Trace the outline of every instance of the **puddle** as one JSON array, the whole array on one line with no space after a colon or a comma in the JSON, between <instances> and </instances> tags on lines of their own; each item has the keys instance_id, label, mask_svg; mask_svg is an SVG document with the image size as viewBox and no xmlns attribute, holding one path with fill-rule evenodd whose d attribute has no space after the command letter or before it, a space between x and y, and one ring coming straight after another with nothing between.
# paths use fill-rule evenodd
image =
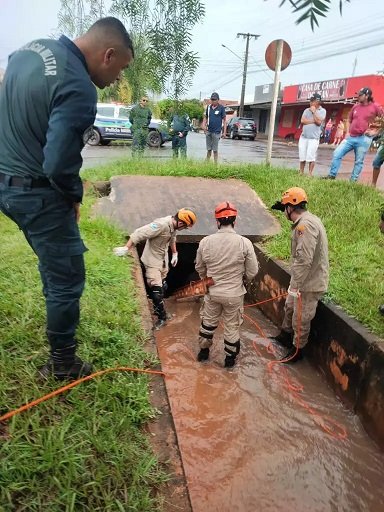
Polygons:
<instances>
[{"instance_id":1,"label":"puddle","mask_svg":"<svg viewBox=\"0 0 384 512\"><path fill-rule=\"evenodd\" d=\"M278 364L269 372L267 364L274 357L266 350L270 341L260 337L249 320L244 322L242 330L242 350L234 370L223 369L224 354L222 329L217 329L209 363L200 363L196 361L200 303L187 302L177 303L169 298L166 309L177 316L165 327L156 333L157 343L176 429L192 505L194 512L379 512L384 510L384 457L362 428L358 419L338 401L320 373L305 361L283 368ZM346 433L346 439L338 439L326 433L319 423L322 417L331 417ZM276 334L276 329L256 309L246 310L268 334ZM297 386L303 386L303 391L296 395L287 389L286 374ZM257 352L252 346L256 341Z\"/></svg>"}]
</instances>

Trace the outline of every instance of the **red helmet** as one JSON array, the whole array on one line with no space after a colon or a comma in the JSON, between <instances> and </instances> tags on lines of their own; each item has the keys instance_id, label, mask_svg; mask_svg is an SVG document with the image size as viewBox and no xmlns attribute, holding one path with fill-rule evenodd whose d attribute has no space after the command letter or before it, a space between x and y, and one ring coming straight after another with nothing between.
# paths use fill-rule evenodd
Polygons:
<instances>
[{"instance_id":1,"label":"red helmet","mask_svg":"<svg viewBox=\"0 0 384 512\"><path fill-rule=\"evenodd\" d=\"M215 219L230 217L236 217L238 213L236 208L232 203L225 201L218 204L215 209Z\"/></svg>"}]
</instances>

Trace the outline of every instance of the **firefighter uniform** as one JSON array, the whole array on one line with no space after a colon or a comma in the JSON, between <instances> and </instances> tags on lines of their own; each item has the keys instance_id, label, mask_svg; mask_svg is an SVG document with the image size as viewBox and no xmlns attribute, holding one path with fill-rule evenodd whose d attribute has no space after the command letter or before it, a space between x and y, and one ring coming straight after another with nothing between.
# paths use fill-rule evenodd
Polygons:
<instances>
[{"instance_id":1,"label":"firefighter uniform","mask_svg":"<svg viewBox=\"0 0 384 512\"><path fill-rule=\"evenodd\" d=\"M328 288L329 274L328 245L326 232L321 220L306 210L292 226L291 249L291 272L290 289L300 290L302 307L300 333L300 340L297 336L297 298L292 296L288 295L285 305L285 314L282 326L282 330L290 333L294 332L294 344L302 348L307 344L311 322L315 315L318 302Z\"/></svg>"},{"instance_id":2,"label":"firefighter uniform","mask_svg":"<svg viewBox=\"0 0 384 512\"><path fill-rule=\"evenodd\" d=\"M0 210L17 224L38 257L44 295L46 299L47 333L52 352L61 351L72 358L76 347L75 332L79 319L79 301L84 288L85 274L83 253L87 250L80 236L73 203L82 202L83 188L79 173L82 163L81 152L86 138L90 135L96 112L97 93L89 75L85 58L79 48L63 35L59 40L45 39L33 41L11 55L0 94Z\"/></svg>"},{"instance_id":3,"label":"firefighter uniform","mask_svg":"<svg viewBox=\"0 0 384 512\"><path fill-rule=\"evenodd\" d=\"M222 316L224 327L224 342L226 354L235 359L240 350L240 327L243 321L243 302L246 291L244 280L250 282L258 272L258 263L252 243L247 239L236 233L232 225L221 226L217 233L208 236L201 240L196 257L196 270L201 278L211 276L214 282L205 296L201 311L201 325L199 333L199 349L209 348L212 344L214 331L217 327Z\"/></svg>"},{"instance_id":4,"label":"firefighter uniform","mask_svg":"<svg viewBox=\"0 0 384 512\"><path fill-rule=\"evenodd\" d=\"M165 217L156 219L151 223L135 230L130 237L130 241L135 245L141 242L146 241L141 260L145 268L146 280L151 292L151 297L153 304L155 314L161 322L167 320L164 302L164 294L163 283L168 273L169 268L168 257L168 247L176 242L176 231L174 225L172 216Z\"/></svg>"},{"instance_id":5,"label":"firefighter uniform","mask_svg":"<svg viewBox=\"0 0 384 512\"><path fill-rule=\"evenodd\" d=\"M178 158L180 149L180 156L185 159L187 155L187 136L190 129L190 117L186 114L183 115L175 114L171 117L170 124L170 133L172 136L172 143L173 157ZM179 135L182 134L182 136Z\"/></svg>"},{"instance_id":6,"label":"firefighter uniform","mask_svg":"<svg viewBox=\"0 0 384 512\"><path fill-rule=\"evenodd\" d=\"M156 219L152 222L135 230L130 236L131 241L135 245L141 242L146 241L141 260L145 267L146 273L146 279L149 286L161 286L169 270L168 257L168 248L171 244L176 242L176 231L173 222L173 216L167 216L165 217Z\"/></svg>"},{"instance_id":7,"label":"firefighter uniform","mask_svg":"<svg viewBox=\"0 0 384 512\"><path fill-rule=\"evenodd\" d=\"M149 131L148 128L152 118L152 112L148 107L144 107L140 105L135 105L137 106L133 107L130 113L129 120L132 125L131 129L133 134L132 149L132 153L139 156L143 154L147 141Z\"/></svg>"}]
</instances>

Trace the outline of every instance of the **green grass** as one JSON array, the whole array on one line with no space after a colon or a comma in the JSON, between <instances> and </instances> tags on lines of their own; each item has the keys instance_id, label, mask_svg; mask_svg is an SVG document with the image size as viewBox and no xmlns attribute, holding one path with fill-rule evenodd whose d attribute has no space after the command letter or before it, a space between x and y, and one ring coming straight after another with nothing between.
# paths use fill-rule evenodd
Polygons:
<instances>
[{"instance_id":1,"label":"green grass","mask_svg":"<svg viewBox=\"0 0 384 512\"><path fill-rule=\"evenodd\" d=\"M115 373L79 386L64 396L55 398L15 417L5 426L0 426L0 511L56 512L101 511L161 511L161 499L157 490L166 477L152 452L145 431L145 423L156 414L148 400L148 378L143 375ZM331 262L331 280L329 297L383 338L383 321L377 313L377 305L383 301L382 263L384 259L383 239L378 231L378 213L383 197L373 189L338 181L332 182L300 177L293 171L253 166L213 166L198 162L154 162L129 160L104 167L85 171L82 177L94 181L121 174L148 174L223 178L234 177L246 181L269 206L278 198L283 190L294 185L304 186L309 196L311 210L322 218L328 231ZM121 365L143 368L151 358L144 350L145 339L129 259L113 257L111 249L123 242L122 233L102 219L93 220L90 209L96 197L88 191L82 209L81 232L90 251L86 254L87 283L82 302L81 324L78 333L81 354L99 369ZM0 282L0 413L4 413L56 388L56 383L37 384L35 376L36 368L48 357L45 336L45 309L35 257L15 225L0 215L2 274ZM265 241L265 249L269 254L282 259L288 259L290 227L282 215L276 213L283 226L282 234Z\"/></svg>"},{"instance_id":2,"label":"green grass","mask_svg":"<svg viewBox=\"0 0 384 512\"><path fill-rule=\"evenodd\" d=\"M155 413L148 401L148 378L141 374L115 373L81 385L63 396L52 399L10 420L9 424L0 427L0 511L151 511L160 510L161 497L157 497L155 490L166 479L152 452L143 426ZM99 369L121 365L143 368L152 357L142 349L145 341L128 260L114 257L111 250L120 239L120 233L102 220L90 220L89 199L82 212L83 218L81 225L83 237L90 250L86 255L87 285L82 301L82 320L78 335L81 342L80 353ZM0 413L4 413L38 397L57 387L57 383L37 384L35 369L47 359L47 345L44 334L45 308L42 297L36 258L13 223L1 215L0 222L2 253L2 277L0 283Z\"/></svg>"}]
</instances>

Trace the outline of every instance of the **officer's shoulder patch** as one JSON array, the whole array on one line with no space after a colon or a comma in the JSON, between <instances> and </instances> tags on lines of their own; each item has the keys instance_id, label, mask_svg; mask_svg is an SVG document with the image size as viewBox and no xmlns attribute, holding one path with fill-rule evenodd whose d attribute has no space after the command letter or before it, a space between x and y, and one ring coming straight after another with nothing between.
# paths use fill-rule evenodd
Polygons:
<instances>
[{"instance_id":1,"label":"officer's shoulder patch","mask_svg":"<svg viewBox=\"0 0 384 512\"><path fill-rule=\"evenodd\" d=\"M153 222L150 224L151 229L155 230L158 229L159 225L157 223Z\"/></svg>"},{"instance_id":2,"label":"officer's shoulder patch","mask_svg":"<svg viewBox=\"0 0 384 512\"><path fill-rule=\"evenodd\" d=\"M306 228L305 225L302 224L300 225L296 228L296 231L298 234L300 236L304 234Z\"/></svg>"}]
</instances>

